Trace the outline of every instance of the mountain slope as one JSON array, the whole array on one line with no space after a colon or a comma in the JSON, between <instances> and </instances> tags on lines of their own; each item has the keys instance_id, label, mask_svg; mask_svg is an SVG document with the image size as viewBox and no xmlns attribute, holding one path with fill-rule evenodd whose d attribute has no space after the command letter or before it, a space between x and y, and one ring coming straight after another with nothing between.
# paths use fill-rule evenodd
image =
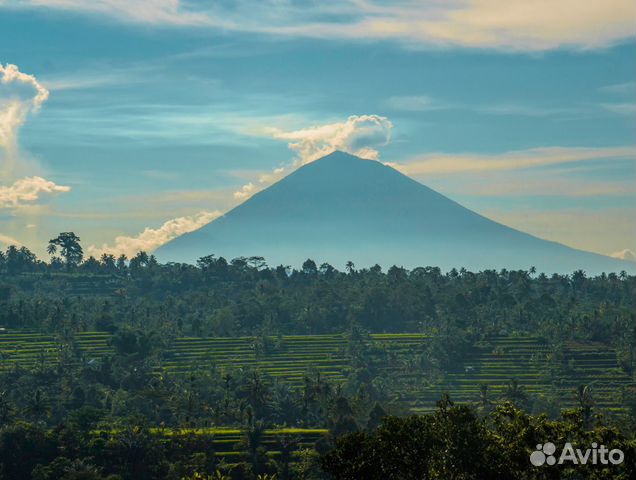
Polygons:
<instances>
[{"instance_id":1,"label":"mountain slope","mask_svg":"<svg viewBox=\"0 0 636 480\"><path fill-rule=\"evenodd\" d=\"M365 160L340 152L334 153L304 166L197 231L179 237L160 248L155 254L162 261L194 262L199 257L213 253L228 258L240 256L264 256L270 265L284 264L298 266L307 258L341 267L350 260L359 266L370 266L376 263L386 267L395 264L410 267L432 265L444 268L464 267L470 270L528 268L533 265L541 272L570 272L580 268L590 273L605 271L635 270L633 264L595 254L573 249L557 243L540 239L492 221L464 207L393 169L378 162Z\"/></svg>"}]
</instances>

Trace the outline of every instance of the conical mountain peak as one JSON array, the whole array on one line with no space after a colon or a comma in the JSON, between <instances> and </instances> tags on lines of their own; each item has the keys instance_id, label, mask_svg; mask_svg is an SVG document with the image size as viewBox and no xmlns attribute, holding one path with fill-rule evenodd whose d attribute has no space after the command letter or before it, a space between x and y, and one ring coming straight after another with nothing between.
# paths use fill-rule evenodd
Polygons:
<instances>
[{"instance_id":1,"label":"conical mountain peak","mask_svg":"<svg viewBox=\"0 0 636 480\"><path fill-rule=\"evenodd\" d=\"M161 261L192 262L203 256L213 254L231 258L242 256L262 256L272 265L284 264L298 266L308 258L342 268L348 260L360 266L375 265L438 266L444 269L465 267L470 270L497 269L525 269L535 266L540 272L571 272L580 268L590 273L605 271L634 271L634 264L599 255L573 249L557 243L540 239L485 218L380 162L365 160L342 151L335 151L322 158L305 165L197 231L183 235L163 246L155 253Z\"/></svg>"}]
</instances>

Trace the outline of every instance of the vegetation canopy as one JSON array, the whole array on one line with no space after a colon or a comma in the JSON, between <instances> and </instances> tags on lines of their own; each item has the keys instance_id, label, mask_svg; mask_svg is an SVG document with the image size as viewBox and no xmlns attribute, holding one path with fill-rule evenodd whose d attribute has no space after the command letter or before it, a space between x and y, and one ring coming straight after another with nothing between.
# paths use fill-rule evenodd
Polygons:
<instances>
[{"instance_id":1,"label":"vegetation canopy","mask_svg":"<svg viewBox=\"0 0 636 480\"><path fill-rule=\"evenodd\" d=\"M636 407L634 380L634 277L625 273L588 276L582 271L548 276L532 269L471 272L463 269L443 273L439 268L359 268L351 261L343 271L310 258L298 270L287 266L270 267L262 257L226 259L208 254L195 264L162 264L143 251L131 258L108 255L84 259L78 236L65 232L50 242L51 262L41 261L26 248L9 247L0 257L0 479L312 479L633 478ZM590 445L603 442L626 453L622 465L532 466L528 460L538 443Z\"/></svg>"}]
</instances>

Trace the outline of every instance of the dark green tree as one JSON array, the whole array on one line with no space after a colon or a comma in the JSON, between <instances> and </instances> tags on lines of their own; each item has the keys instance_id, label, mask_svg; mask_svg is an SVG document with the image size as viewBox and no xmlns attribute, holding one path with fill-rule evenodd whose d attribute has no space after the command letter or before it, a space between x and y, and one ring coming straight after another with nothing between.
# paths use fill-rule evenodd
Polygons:
<instances>
[{"instance_id":1,"label":"dark green tree","mask_svg":"<svg viewBox=\"0 0 636 480\"><path fill-rule=\"evenodd\" d=\"M80 264L83 258L83 251L80 243L80 239L74 232L61 232L56 238L49 240L47 251L50 255L54 255L57 251L59 247L60 253L65 260L67 269L69 269Z\"/></svg>"}]
</instances>

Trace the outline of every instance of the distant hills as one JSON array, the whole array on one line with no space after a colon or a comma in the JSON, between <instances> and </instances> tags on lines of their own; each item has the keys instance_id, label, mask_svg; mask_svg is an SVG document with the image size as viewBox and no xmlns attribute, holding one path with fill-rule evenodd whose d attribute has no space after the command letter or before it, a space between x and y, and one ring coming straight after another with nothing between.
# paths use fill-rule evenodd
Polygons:
<instances>
[{"instance_id":1,"label":"distant hills","mask_svg":"<svg viewBox=\"0 0 636 480\"><path fill-rule=\"evenodd\" d=\"M318 263L327 262L340 269L350 260L359 267L400 265L409 268L420 266L438 266L445 270L462 267L474 271L486 269L528 269L534 265L538 271L568 273L581 269L591 274L624 270L634 273L634 263L576 249L524 233L481 216L392 168L376 161L365 160L342 152L335 152L302 167L200 229L183 235L162 246L155 253L160 261L194 263L199 257L213 253L230 259L241 256L263 256L270 265L290 265L298 267L309 257Z\"/></svg>"}]
</instances>

